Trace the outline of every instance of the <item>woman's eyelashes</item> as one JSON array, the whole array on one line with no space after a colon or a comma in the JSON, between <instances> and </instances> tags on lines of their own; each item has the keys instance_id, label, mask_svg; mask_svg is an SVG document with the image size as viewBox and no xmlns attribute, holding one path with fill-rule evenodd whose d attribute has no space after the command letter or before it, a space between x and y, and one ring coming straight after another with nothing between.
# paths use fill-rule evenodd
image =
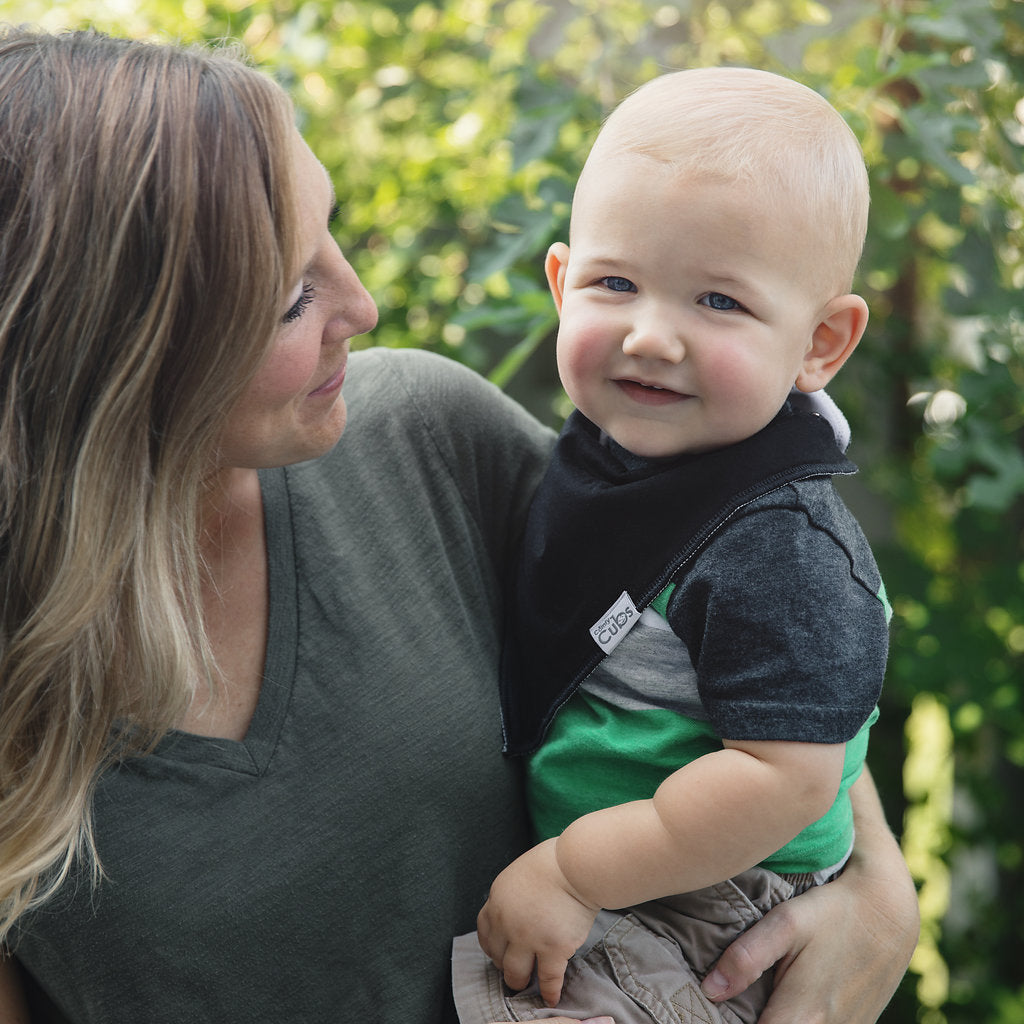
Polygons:
<instances>
[{"instance_id":1,"label":"woman's eyelashes","mask_svg":"<svg viewBox=\"0 0 1024 1024\"><path fill-rule=\"evenodd\" d=\"M315 296L315 286L310 281L304 281L296 299L282 317L282 324L289 324L300 318L312 302ZM328 227L335 222L340 215L341 209L340 205L336 201L332 206L328 216Z\"/></svg>"},{"instance_id":2,"label":"woman's eyelashes","mask_svg":"<svg viewBox=\"0 0 1024 1024\"><path fill-rule=\"evenodd\" d=\"M282 317L282 324L288 324L300 318L312 302L315 296L315 288L313 284L309 282L303 282L300 293L297 298Z\"/></svg>"}]
</instances>

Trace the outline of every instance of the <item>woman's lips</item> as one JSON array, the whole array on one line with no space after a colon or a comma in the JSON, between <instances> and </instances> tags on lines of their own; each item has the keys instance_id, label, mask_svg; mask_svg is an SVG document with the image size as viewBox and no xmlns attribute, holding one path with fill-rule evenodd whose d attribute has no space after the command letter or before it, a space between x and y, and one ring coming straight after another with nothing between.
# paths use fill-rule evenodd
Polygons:
<instances>
[{"instance_id":1,"label":"woman's lips","mask_svg":"<svg viewBox=\"0 0 1024 1024\"><path fill-rule=\"evenodd\" d=\"M309 393L308 397L315 397L331 393L340 389L345 379L347 368L347 362L330 378L316 389Z\"/></svg>"},{"instance_id":2,"label":"woman's lips","mask_svg":"<svg viewBox=\"0 0 1024 1024\"><path fill-rule=\"evenodd\" d=\"M618 379L613 382L631 399L641 404L650 405L668 405L684 401L693 396L655 385L644 384L638 381L626 379Z\"/></svg>"}]
</instances>

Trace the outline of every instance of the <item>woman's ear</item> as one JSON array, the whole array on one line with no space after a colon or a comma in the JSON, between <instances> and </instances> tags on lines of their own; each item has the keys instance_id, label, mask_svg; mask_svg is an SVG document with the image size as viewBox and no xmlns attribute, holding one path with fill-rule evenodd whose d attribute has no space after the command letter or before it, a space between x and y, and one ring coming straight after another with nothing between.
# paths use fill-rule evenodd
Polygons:
<instances>
[{"instance_id":1,"label":"woman's ear","mask_svg":"<svg viewBox=\"0 0 1024 1024\"><path fill-rule=\"evenodd\" d=\"M795 384L800 391L809 392L820 390L826 386L853 352L862 337L868 321L869 313L865 300L860 295L848 294L833 299L825 306L820 319L812 334L811 342Z\"/></svg>"},{"instance_id":2,"label":"woman's ear","mask_svg":"<svg viewBox=\"0 0 1024 1024\"><path fill-rule=\"evenodd\" d=\"M557 242L550 246L545 259L544 267L547 281L557 309L560 314L563 300L564 281L569 257L569 248L565 243Z\"/></svg>"}]
</instances>

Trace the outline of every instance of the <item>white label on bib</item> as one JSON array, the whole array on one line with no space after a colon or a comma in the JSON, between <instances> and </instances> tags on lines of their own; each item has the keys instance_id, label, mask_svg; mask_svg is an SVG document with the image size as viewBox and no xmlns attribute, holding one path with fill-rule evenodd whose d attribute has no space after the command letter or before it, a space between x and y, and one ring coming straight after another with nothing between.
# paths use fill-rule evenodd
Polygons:
<instances>
[{"instance_id":1,"label":"white label on bib","mask_svg":"<svg viewBox=\"0 0 1024 1024\"><path fill-rule=\"evenodd\" d=\"M637 610L628 593L624 591L611 607L598 619L590 629L591 636L606 655L611 653L625 637L639 619Z\"/></svg>"}]
</instances>

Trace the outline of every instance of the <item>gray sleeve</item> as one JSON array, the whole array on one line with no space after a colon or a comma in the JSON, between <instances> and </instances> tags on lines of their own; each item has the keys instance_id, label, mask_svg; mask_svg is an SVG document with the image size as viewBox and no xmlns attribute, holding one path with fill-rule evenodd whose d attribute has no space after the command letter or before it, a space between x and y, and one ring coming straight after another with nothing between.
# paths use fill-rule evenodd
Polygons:
<instances>
[{"instance_id":1,"label":"gray sleeve","mask_svg":"<svg viewBox=\"0 0 1024 1024\"><path fill-rule=\"evenodd\" d=\"M882 585L866 542L851 519L824 525L805 508L798 506L761 508L732 522L702 555L673 594L668 617L689 648L697 674L700 696L713 725L723 738L837 743L853 738L876 705L884 673L888 641L887 612L879 593Z\"/></svg>"},{"instance_id":2,"label":"gray sleeve","mask_svg":"<svg viewBox=\"0 0 1024 1024\"><path fill-rule=\"evenodd\" d=\"M422 433L417 445L426 438L445 468L503 570L521 530L532 495L544 471L555 436L515 402L475 372L451 360L427 352L411 350L360 353L363 359L386 359L407 430Z\"/></svg>"}]
</instances>

